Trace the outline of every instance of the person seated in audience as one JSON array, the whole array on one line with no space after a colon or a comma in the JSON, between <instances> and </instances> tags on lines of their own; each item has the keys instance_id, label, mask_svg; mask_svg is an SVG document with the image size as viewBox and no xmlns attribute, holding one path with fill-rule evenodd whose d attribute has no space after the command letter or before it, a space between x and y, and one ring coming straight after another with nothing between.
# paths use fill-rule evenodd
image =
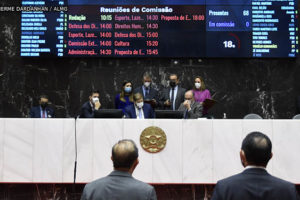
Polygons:
<instances>
[{"instance_id":1,"label":"person seated in audience","mask_svg":"<svg viewBox=\"0 0 300 200\"><path fill-rule=\"evenodd\" d=\"M268 136L260 132L251 132L243 140L240 152L240 157L241 163L245 169L243 172L224 179L217 182L211 200L276 200L274 199L282 200L299 200L299 196L296 189L295 185L291 183L273 176L268 173L266 169L268 162L273 157L272 148L272 144ZM233 166L228 166L226 167L230 168Z\"/></svg>"},{"instance_id":2,"label":"person seated in audience","mask_svg":"<svg viewBox=\"0 0 300 200\"><path fill-rule=\"evenodd\" d=\"M80 118L93 118L95 117L95 113L101 108L101 104L99 98L100 94L98 90L94 90L90 92L89 101L86 102L82 105L81 110Z\"/></svg>"},{"instance_id":3,"label":"person seated in audience","mask_svg":"<svg viewBox=\"0 0 300 200\"><path fill-rule=\"evenodd\" d=\"M151 76L147 73L145 73L143 77L143 85L138 87L134 89L134 94L137 93L141 93L143 96L144 101L151 104L152 107L157 107L158 103L158 91L154 88L152 86L152 80Z\"/></svg>"},{"instance_id":4,"label":"person seated in audience","mask_svg":"<svg viewBox=\"0 0 300 200\"><path fill-rule=\"evenodd\" d=\"M55 114L54 109L49 106L49 100L48 96L43 94L44 95L40 95L39 100L39 106L32 107L30 111L29 116L32 118L54 118L55 116Z\"/></svg>"},{"instance_id":5,"label":"person seated in audience","mask_svg":"<svg viewBox=\"0 0 300 200\"><path fill-rule=\"evenodd\" d=\"M145 104L143 100L143 96L141 93L137 93L133 95L134 104L130 105L125 108L125 117L128 118L145 119L150 118L154 118L155 116L153 109L150 104Z\"/></svg>"},{"instance_id":6,"label":"person seated in audience","mask_svg":"<svg viewBox=\"0 0 300 200\"><path fill-rule=\"evenodd\" d=\"M184 111L184 118L187 119L196 119L202 117L202 112L203 108L201 104L200 103L195 101L193 92L194 91L190 90L185 93L185 101L182 103L181 104L178 110L180 111Z\"/></svg>"},{"instance_id":7,"label":"person seated in audience","mask_svg":"<svg viewBox=\"0 0 300 200\"><path fill-rule=\"evenodd\" d=\"M184 96L186 89L182 88L178 85L179 83L179 79L177 75L178 74L171 74L169 77L169 87L164 89L160 97L160 104L163 109L172 110L177 110L182 102L184 101Z\"/></svg>"},{"instance_id":8,"label":"person seated in audience","mask_svg":"<svg viewBox=\"0 0 300 200\"><path fill-rule=\"evenodd\" d=\"M91 182L85 185L81 198L81 200L156 200L157 198L156 193L154 187L148 184L138 180L133 177L132 175L136 167L139 163L138 155L138 149L135 143L132 140L124 139L114 145L112 148L111 160L112 160L114 169L109 175Z\"/></svg>"},{"instance_id":9,"label":"person seated in audience","mask_svg":"<svg viewBox=\"0 0 300 200\"><path fill-rule=\"evenodd\" d=\"M133 94L132 85L131 81L129 81L125 80L122 85L121 93L117 94L115 98L115 108L118 109L122 109L124 114L125 114L125 107L126 107L133 104Z\"/></svg>"},{"instance_id":10,"label":"person seated in audience","mask_svg":"<svg viewBox=\"0 0 300 200\"><path fill-rule=\"evenodd\" d=\"M209 90L208 89L207 90L202 77L198 76L196 76L194 80L194 89L193 87L194 98L196 102L202 103L207 99L211 99L211 95ZM207 115L208 113L208 112L204 107L203 111L203 115Z\"/></svg>"}]
</instances>

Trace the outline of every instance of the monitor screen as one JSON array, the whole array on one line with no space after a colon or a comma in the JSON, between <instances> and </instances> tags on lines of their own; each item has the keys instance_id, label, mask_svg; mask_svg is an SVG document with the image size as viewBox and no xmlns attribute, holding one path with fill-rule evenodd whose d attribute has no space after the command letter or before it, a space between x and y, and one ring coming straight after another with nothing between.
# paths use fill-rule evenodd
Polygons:
<instances>
[{"instance_id":1,"label":"monitor screen","mask_svg":"<svg viewBox=\"0 0 300 200\"><path fill-rule=\"evenodd\" d=\"M155 112L156 118L167 119L182 119L183 117L183 111L179 111L167 110L155 110Z\"/></svg>"},{"instance_id":2,"label":"monitor screen","mask_svg":"<svg viewBox=\"0 0 300 200\"><path fill-rule=\"evenodd\" d=\"M122 110L120 109L100 109L94 114L95 118L122 118L124 115Z\"/></svg>"},{"instance_id":3,"label":"monitor screen","mask_svg":"<svg viewBox=\"0 0 300 200\"><path fill-rule=\"evenodd\" d=\"M298 35L297 0L100 0L22 0L21 29L21 44L20 55L26 57L52 56L59 57L187 57L191 58L216 57L296 57L298 53Z\"/></svg>"}]
</instances>

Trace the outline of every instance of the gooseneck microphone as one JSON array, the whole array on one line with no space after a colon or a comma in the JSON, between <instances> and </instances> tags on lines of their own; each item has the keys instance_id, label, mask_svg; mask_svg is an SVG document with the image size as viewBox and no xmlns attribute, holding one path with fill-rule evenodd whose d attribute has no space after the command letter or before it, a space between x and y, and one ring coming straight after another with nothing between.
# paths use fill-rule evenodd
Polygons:
<instances>
[{"instance_id":1,"label":"gooseneck microphone","mask_svg":"<svg viewBox=\"0 0 300 200\"><path fill-rule=\"evenodd\" d=\"M76 182L77 166L77 120L79 117L79 115L75 117L75 156L74 169L73 184L73 192L74 196L73 196L74 198L72 199L76 199L76 190L75 185L76 187Z\"/></svg>"}]
</instances>

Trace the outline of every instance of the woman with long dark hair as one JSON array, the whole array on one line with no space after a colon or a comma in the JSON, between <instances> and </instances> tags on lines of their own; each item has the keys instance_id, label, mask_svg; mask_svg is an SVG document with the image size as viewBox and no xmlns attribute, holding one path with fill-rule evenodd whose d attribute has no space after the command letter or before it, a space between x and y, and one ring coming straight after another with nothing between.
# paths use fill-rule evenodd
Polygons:
<instances>
[{"instance_id":1,"label":"woman with long dark hair","mask_svg":"<svg viewBox=\"0 0 300 200\"><path fill-rule=\"evenodd\" d=\"M117 94L115 98L115 108L118 109L122 109L124 113L125 111L125 107L129 105L133 104L133 94L132 85L131 81L129 81L125 80L122 85L121 93Z\"/></svg>"}]
</instances>

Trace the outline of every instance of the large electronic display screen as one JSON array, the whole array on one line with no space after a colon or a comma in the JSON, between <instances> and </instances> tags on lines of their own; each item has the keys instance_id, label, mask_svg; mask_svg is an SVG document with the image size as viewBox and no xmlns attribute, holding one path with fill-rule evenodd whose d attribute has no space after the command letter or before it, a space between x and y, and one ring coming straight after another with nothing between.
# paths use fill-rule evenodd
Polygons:
<instances>
[{"instance_id":1,"label":"large electronic display screen","mask_svg":"<svg viewBox=\"0 0 300 200\"><path fill-rule=\"evenodd\" d=\"M22 0L21 29L21 42L20 55L26 57L52 56L59 57L190 57L248 57L296 57L298 53L298 21L297 0Z\"/></svg>"}]
</instances>

